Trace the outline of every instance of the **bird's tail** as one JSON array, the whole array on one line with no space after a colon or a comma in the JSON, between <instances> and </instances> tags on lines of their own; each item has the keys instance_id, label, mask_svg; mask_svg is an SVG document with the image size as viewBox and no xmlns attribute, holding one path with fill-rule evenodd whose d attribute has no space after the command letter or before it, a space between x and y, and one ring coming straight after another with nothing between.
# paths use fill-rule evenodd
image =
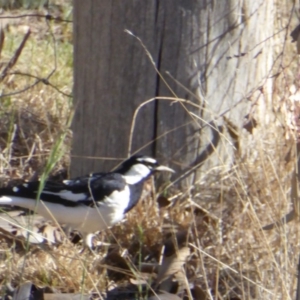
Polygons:
<instances>
[{"instance_id":1,"label":"bird's tail","mask_svg":"<svg viewBox=\"0 0 300 300\"><path fill-rule=\"evenodd\" d=\"M34 210L36 209L38 204L36 200L17 196L7 195L2 195L1 197L1 190L0 193L0 206L18 206L24 208L31 209L29 210Z\"/></svg>"},{"instance_id":2,"label":"bird's tail","mask_svg":"<svg viewBox=\"0 0 300 300\"><path fill-rule=\"evenodd\" d=\"M7 196L1 196L0 199L0 205L3 204L8 204L13 202L13 199L11 197Z\"/></svg>"},{"instance_id":3,"label":"bird's tail","mask_svg":"<svg viewBox=\"0 0 300 300\"><path fill-rule=\"evenodd\" d=\"M24 208L23 204L27 206L24 207L28 208L28 205L32 206L31 202L35 203L35 201L27 201L32 198L34 199L36 198L36 194L26 187L29 185L25 183L25 184L11 188L12 187L5 187L0 189L0 205L19 205Z\"/></svg>"}]
</instances>

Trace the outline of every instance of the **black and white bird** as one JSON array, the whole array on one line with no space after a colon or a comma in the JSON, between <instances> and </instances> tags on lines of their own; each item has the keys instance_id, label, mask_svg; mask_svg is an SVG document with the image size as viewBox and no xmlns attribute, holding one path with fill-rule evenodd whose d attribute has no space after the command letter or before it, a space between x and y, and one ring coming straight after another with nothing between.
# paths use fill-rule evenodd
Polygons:
<instances>
[{"instance_id":1,"label":"black and white bird","mask_svg":"<svg viewBox=\"0 0 300 300\"><path fill-rule=\"evenodd\" d=\"M17 186L4 188L0 189L0 205L6 205L22 207L33 211L41 215L47 219L53 219L60 224L65 224L73 229L78 230L83 236L87 245L91 248L91 241L92 233L103 230L110 227L123 219L125 214L137 204L141 196L144 181L150 177L154 172L163 171L174 172L172 169L161 165L153 158L147 156L135 155L126 160L116 171L107 173L93 173L89 175L59 182L46 181L43 189L38 200L38 193L40 182L28 182Z\"/></svg>"}]
</instances>

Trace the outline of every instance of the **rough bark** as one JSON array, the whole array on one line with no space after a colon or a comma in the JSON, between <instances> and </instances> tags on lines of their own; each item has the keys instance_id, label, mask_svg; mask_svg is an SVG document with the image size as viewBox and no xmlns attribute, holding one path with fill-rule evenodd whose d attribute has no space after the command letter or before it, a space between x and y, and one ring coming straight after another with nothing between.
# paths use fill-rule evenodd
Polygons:
<instances>
[{"instance_id":1,"label":"rough bark","mask_svg":"<svg viewBox=\"0 0 300 300\"><path fill-rule=\"evenodd\" d=\"M134 112L141 103L155 97L171 97L188 100L189 102L162 100L155 100L142 107L136 119L131 153L137 151L155 156L178 171L176 177L199 164L206 169L218 165L230 165L234 152L233 128L238 131L243 127L245 116L252 112L251 107L259 102L268 103L267 99L263 99L259 89L263 86L270 96L272 86L268 79L272 65L272 42L268 37L272 36L273 28L263 24L273 24L273 3L269 1L211 1L205 0L127 1L115 0L111 1L74 0L74 57L75 79L74 91L76 112L73 124L74 136L71 175L77 175L92 171L109 169L117 163L96 158L103 157L125 158L128 154L130 130ZM136 38L124 32L126 28L142 40L150 53L162 77L157 73L144 49ZM96 159L86 159L87 155Z\"/></svg>"}]
</instances>

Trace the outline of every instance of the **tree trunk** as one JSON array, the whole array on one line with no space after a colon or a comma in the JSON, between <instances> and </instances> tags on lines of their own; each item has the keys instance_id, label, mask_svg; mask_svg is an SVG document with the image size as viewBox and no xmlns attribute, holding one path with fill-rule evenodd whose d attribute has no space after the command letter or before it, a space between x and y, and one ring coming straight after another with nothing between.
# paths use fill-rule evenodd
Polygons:
<instances>
[{"instance_id":1,"label":"tree trunk","mask_svg":"<svg viewBox=\"0 0 300 300\"><path fill-rule=\"evenodd\" d=\"M74 0L74 64L75 74L74 93L76 110L73 125L74 136L71 175L75 176L93 171L102 171L111 169L117 162L105 161L101 159L106 157L122 159L137 151L159 158L161 162L175 168L177 172L174 178L187 178L181 184L197 179L201 176L200 170L206 170L214 166L229 166L238 147L247 147L246 141L242 146L235 140L244 125L245 119L256 103L261 108L269 102L262 98L261 88L268 89L266 94L271 95L272 82L267 80L272 66L272 40L267 38L273 35L273 20L274 10L272 1L211 1L207 0L125 1L118 0L110 1ZM136 109L144 102L155 97L173 97L168 99L156 99L146 104L140 109L135 122L132 142L129 146L132 121ZM126 28L141 40L151 55L151 59L138 39L124 31ZM192 176L195 166L202 166L196 177ZM160 73L159 75L153 66L152 59ZM264 112L260 109L260 115L264 117Z\"/></svg>"}]
</instances>

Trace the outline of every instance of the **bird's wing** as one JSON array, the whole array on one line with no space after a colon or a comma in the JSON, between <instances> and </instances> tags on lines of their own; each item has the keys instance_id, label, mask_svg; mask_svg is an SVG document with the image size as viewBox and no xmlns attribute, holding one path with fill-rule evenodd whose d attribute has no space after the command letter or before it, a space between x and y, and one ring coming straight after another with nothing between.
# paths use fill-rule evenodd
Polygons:
<instances>
[{"instance_id":1,"label":"bird's wing","mask_svg":"<svg viewBox=\"0 0 300 300\"><path fill-rule=\"evenodd\" d=\"M105 200L105 198L110 196L113 192L120 192L124 190L126 186L126 182L124 177L121 174L117 173L108 173L101 176L100 177L99 173L92 179L91 179L87 185L90 197L89 200L93 201L93 203L98 202Z\"/></svg>"},{"instance_id":2,"label":"bird's wing","mask_svg":"<svg viewBox=\"0 0 300 300\"><path fill-rule=\"evenodd\" d=\"M100 172L98 173L91 173L87 175L79 177L71 178L73 179L68 179L63 181L63 184L67 185L71 187L71 186L75 186L79 184L80 182L81 184L85 183L87 184L91 179L96 180L94 179L99 178L107 174L108 173Z\"/></svg>"},{"instance_id":3,"label":"bird's wing","mask_svg":"<svg viewBox=\"0 0 300 300\"><path fill-rule=\"evenodd\" d=\"M120 191L124 189L126 184L125 180L121 174L115 173L103 173L101 176L98 172L96 176L77 178L70 183L46 181L40 196L40 199L46 202L56 203L72 207L79 205L93 206L96 202L100 202L116 190ZM32 199L37 199L40 182L29 182L13 187L8 187L0 189L0 196L15 196Z\"/></svg>"}]
</instances>

